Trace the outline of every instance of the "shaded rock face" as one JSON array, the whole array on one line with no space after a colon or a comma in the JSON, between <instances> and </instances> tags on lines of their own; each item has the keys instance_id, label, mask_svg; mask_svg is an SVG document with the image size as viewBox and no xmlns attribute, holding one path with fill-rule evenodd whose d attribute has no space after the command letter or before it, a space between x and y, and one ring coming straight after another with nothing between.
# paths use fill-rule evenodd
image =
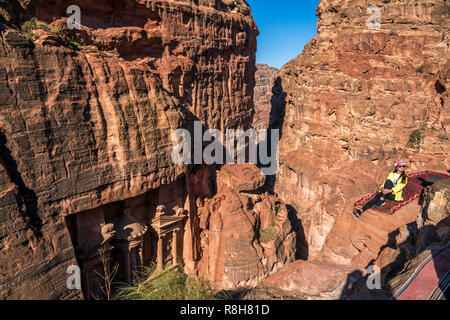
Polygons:
<instances>
[{"instance_id":1,"label":"shaded rock face","mask_svg":"<svg viewBox=\"0 0 450 320\"><path fill-rule=\"evenodd\" d=\"M450 107L449 91L450 85L450 38L448 13L448 2L439 0L423 2L413 5L408 1L372 2L381 8L381 30L369 30L366 25L369 15L366 11L369 4L364 1L333 1L321 0L317 9L318 21L318 34L305 48L302 54L285 65L280 72L282 91L279 96L285 100L285 116L278 121L282 124L282 137L280 143L280 167L276 179L275 190L278 196L294 209L302 223L308 245L308 258L313 259L319 256L325 261L341 264L351 263L352 257L347 255L344 260L334 248L340 240L340 233L345 227L337 225L349 219L338 219L338 216L351 214L352 204L364 195L375 191L398 160L402 159L408 163L411 171L430 169L445 171L450 167L449 157ZM358 262L364 265L374 258L375 251ZM355 249L353 255L360 252Z\"/></svg>"},{"instance_id":2,"label":"shaded rock face","mask_svg":"<svg viewBox=\"0 0 450 320\"><path fill-rule=\"evenodd\" d=\"M423 196L422 212L418 217L416 221L418 231L416 237L415 246L416 244L416 253L421 251L428 247L432 243L436 242L442 245L447 244L450 240L450 181L446 180L438 183L426 189Z\"/></svg>"},{"instance_id":3,"label":"shaded rock face","mask_svg":"<svg viewBox=\"0 0 450 320\"><path fill-rule=\"evenodd\" d=\"M255 115L254 115L252 127L256 129L267 129L269 125L270 116L273 108L279 108L279 105L274 105L273 93L273 89L275 85L279 70L264 64L256 64L257 69L255 75L254 106L255 104Z\"/></svg>"},{"instance_id":4,"label":"shaded rock face","mask_svg":"<svg viewBox=\"0 0 450 320\"><path fill-rule=\"evenodd\" d=\"M188 167L173 165L170 154L174 143L169 139L174 129L189 127L193 120L201 119L205 126L221 129L237 127L249 128L253 114L254 65L257 29L245 1L26 1L2 2L0 13L0 288L0 297L55 299L82 297L79 290L66 290L67 266L77 264L70 233L76 233L76 225L72 231L66 222L74 215L93 211L101 213L83 222L95 224L92 237L93 245L101 231L100 224L106 222L125 207L122 201L151 193L161 194L156 202L135 207L155 211L159 201L167 205L167 211L172 215L177 206L189 211L184 237L191 252L183 255L196 273L200 241L198 237L196 201L197 196L213 197L214 193L214 175L192 175ZM72 33L65 29L66 10L69 5L80 5L82 30ZM18 24L34 16L48 23L48 27L28 35L18 31ZM209 194L202 195L200 191L203 185L211 187ZM69 40L80 42L83 50L77 50ZM191 179L198 179L197 190L193 188ZM170 189L183 181L185 187ZM130 209L137 220L141 214Z\"/></svg>"}]
</instances>

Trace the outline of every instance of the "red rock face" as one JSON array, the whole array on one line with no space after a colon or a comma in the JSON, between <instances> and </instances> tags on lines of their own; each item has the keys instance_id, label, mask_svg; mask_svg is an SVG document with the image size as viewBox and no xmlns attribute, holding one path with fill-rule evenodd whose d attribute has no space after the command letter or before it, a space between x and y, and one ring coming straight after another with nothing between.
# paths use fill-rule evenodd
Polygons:
<instances>
[{"instance_id":1,"label":"red rock face","mask_svg":"<svg viewBox=\"0 0 450 320\"><path fill-rule=\"evenodd\" d=\"M67 266L77 263L65 220L66 216L102 207L108 204L136 197L161 187L168 188L187 172L187 166L174 166L170 154L173 144L169 137L174 129L188 126L195 119L201 119L206 126L220 129L250 126L253 114L253 95L257 28L244 1L199 1L195 5L189 1L149 1L23 1L8 3L0 13L0 171L0 297L15 298L79 298L79 292L66 289ZM80 5L83 28L75 33L65 30L66 8L70 5ZM17 22L29 19L33 16L47 23L46 30L33 30L33 34L18 32ZM194 216L187 224L189 240L194 251L199 242ZM205 177L213 182L200 181L197 187L213 184L214 177ZM195 211L195 193L190 199L193 215ZM79 42L80 51L70 41ZM164 191L161 195L170 195L171 191ZM197 261L194 252L190 261Z\"/></svg>"},{"instance_id":2,"label":"red rock face","mask_svg":"<svg viewBox=\"0 0 450 320\"><path fill-rule=\"evenodd\" d=\"M381 9L382 29L370 31L365 24L369 16L366 12L367 3L362 1L325 1L320 1L317 13L319 17L318 34L306 47L301 55L284 66L280 72L281 85L286 97L286 106L280 145L280 169L277 176L276 193L296 210L305 231L310 260L320 255L325 261L348 265L361 251L351 249L351 241L342 246L343 252L337 252L336 247L345 231L353 225L350 217L352 204L364 195L376 190L397 161L401 159L407 162L411 171L430 169L445 171L450 167L449 157L450 103L449 95L450 81L449 20L447 3L439 0L418 3L414 6L408 1L375 2ZM363 266L376 256L377 248L373 248L358 263ZM353 241L362 234L355 231Z\"/></svg>"},{"instance_id":3,"label":"red rock face","mask_svg":"<svg viewBox=\"0 0 450 320\"><path fill-rule=\"evenodd\" d=\"M274 287L289 299L308 300L337 300L346 298L353 289L356 284L360 285L362 281L364 270L360 270L350 266L342 266L331 264L316 262L308 262L299 260L286 266L278 272L262 281L260 286L246 294L245 298L252 298L257 299L266 298L272 298L269 296L265 296L264 292L270 292Z\"/></svg>"},{"instance_id":4,"label":"red rock face","mask_svg":"<svg viewBox=\"0 0 450 320\"><path fill-rule=\"evenodd\" d=\"M274 99L273 94L273 90L278 74L279 70L264 64L257 64L257 70L255 76L254 105L255 103L255 113L252 126L256 129L267 129L269 126L269 122L271 113L273 114L272 108L279 108Z\"/></svg>"},{"instance_id":5,"label":"red rock face","mask_svg":"<svg viewBox=\"0 0 450 320\"><path fill-rule=\"evenodd\" d=\"M270 124L283 129L280 144L280 169L276 177L275 190L301 221L306 239L304 246L298 249L308 261L297 261L283 268L247 294L244 298L329 299L388 299L388 292L369 290L361 281L367 267L372 260L381 270L383 285L400 271L405 258L412 259L418 253L408 239L416 238L417 243L442 240L441 245L448 238L445 219L446 202L442 201L432 210L433 222L437 230L426 235L425 228L413 237L408 230L417 218L417 226L424 225L420 213L426 209L416 201L401 209L392 216L366 213L359 220L352 215L352 204L364 195L376 190L398 159L406 160L412 171L428 169L446 171L450 166L448 135L449 129L449 43L448 28L450 9L444 1L432 1L411 6L407 1L373 3L381 7L382 29L370 31L367 27L367 4L360 1L320 1L317 13L319 17L318 34L306 47L301 55L284 66L280 72L281 83L277 98L285 100L285 109L278 120ZM351 285L355 271L362 287ZM400 285L397 277L393 286ZM438 193L437 199L444 198Z\"/></svg>"},{"instance_id":6,"label":"red rock face","mask_svg":"<svg viewBox=\"0 0 450 320\"><path fill-rule=\"evenodd\" d=\"M82 45L94 46L100 50L133 62L147 65L158 73L164 88L198 118L211 128L224 129L250 125L253 115L253 92L254 84L256 37L258 32L247 5L242 1L233 1L229 4L219 1L205 1L197 6L189 2L174 4L170 1L142 1L96 1L94 6L91 1L65 2L57 6L51 1L40 1L36 13L37 17L62 30L66 29L65 18L51 23L54 17L64 17L66 8L70 5L80 5L83 29L73 33Z\"/></svg>"},{"instance_id":7,"label":"red rock face","mask_svg":"<svg viewBox=\"0 0 450 320\"><path fill-rule=\"evenodd\" d=\"M235 290L235 289L252 287L258 284L261 279L274 272L287 263L294 261L296 237L291 225L286 207L281 200L269 194L264 188L265 178L257 167L253 165L225 165L218 174L217 181L219 192L212 198L201 202L199 208L201 243L201 259L198 264L198 270L199 274L211 280L215 288Z\"/></svg>"}]
</instances>

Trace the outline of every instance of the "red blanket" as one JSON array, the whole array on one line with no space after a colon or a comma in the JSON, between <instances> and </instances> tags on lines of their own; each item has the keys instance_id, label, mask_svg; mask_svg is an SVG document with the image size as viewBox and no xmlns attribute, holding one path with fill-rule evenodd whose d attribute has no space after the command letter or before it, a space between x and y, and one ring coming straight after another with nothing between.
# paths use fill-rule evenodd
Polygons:
<instances>
[{"instance_id":1,"label":"red blanket","mask_svg":"<svg viewBox=\"0 0 450 320\"><path fill-rule=\"evenodd\" d=\"M404 188L403 193L404 201L400 202L386 200L386 204L382 207L378 208L373 208L371 209L386 214L392 214L404 206L408 204L418 198L423 190L427 183L433 183L442 180L450 178L450 176L446 174L428 170L424 171L415 173L408 175L409 179L407 186ZM379 191L377 191L370 195L364 197L353 204L363 206L375 196Z\"/></svg>"}]
</instances>

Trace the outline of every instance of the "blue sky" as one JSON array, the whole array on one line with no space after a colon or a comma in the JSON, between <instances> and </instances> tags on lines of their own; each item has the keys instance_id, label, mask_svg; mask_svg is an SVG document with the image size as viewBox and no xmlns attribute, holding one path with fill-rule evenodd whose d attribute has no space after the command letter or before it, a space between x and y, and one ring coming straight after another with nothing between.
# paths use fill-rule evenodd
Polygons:
<instances>
[{"instance_id":1,"label":"blue sky","mask_svg":"<svg viewBox=\"0 0 450 320\"><path fill-rule=\"evenodd\" d=\"M258 26L260 33L258 40L257 63L264 63L277 68L281 68L286 63L300 54L307 43L316 35L317 16L314 14L320 0L246 0L251 7L253 16Z\"/></svg>"}]
</instances>

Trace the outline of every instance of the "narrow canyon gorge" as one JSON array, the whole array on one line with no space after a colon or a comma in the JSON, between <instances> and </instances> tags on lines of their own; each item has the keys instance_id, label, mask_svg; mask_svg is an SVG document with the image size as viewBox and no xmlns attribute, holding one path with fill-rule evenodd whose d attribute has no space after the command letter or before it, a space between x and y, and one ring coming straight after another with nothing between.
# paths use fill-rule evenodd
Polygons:
<instances>
[{"instance_id":1,"label":"narrow canyon gorge","mask_svg":"<svg viewBox=\"0 0 450 320\"><path fill-rule=\"evenodd\" d=\"M0 0L0 299L105 299L102 273L117 266L116 281L130 284L141 276L143 268L154 264L158 270L180 266L188 276L207 280L216 291L231 292L236 299L354 299L427 298L412 285L405 290L404 285L430 255L444 259L442 266L434 259L435 270L448 271L450 260L444 260L450 237L450 96L450 3L446 0L409 1L319 0L317 34L297 57L279 69L256 63L258 28L246 0L39 0ZM259 164L177 164L173 162L174 133L178 128L194 133L194 123L200 121L204 130L215 129L224 134L229 129L279 130L278 171L274 176L263 176ZM358 219L352 214L353 204L363 197L377 191L397 160L406 161L408 173L431 172L439 175L435 182L423 185L416 197L390 215L371 210ZM367 27L369 4L382 8L382 28L373 30ZM382 288L370 291L365 285L370 265L380 268ZM81 10L80 28L69 29L67 7L78 6ZM81 288L68 288L68 279L74 266L81 268Z\"/></svg>"}]
</instances>

